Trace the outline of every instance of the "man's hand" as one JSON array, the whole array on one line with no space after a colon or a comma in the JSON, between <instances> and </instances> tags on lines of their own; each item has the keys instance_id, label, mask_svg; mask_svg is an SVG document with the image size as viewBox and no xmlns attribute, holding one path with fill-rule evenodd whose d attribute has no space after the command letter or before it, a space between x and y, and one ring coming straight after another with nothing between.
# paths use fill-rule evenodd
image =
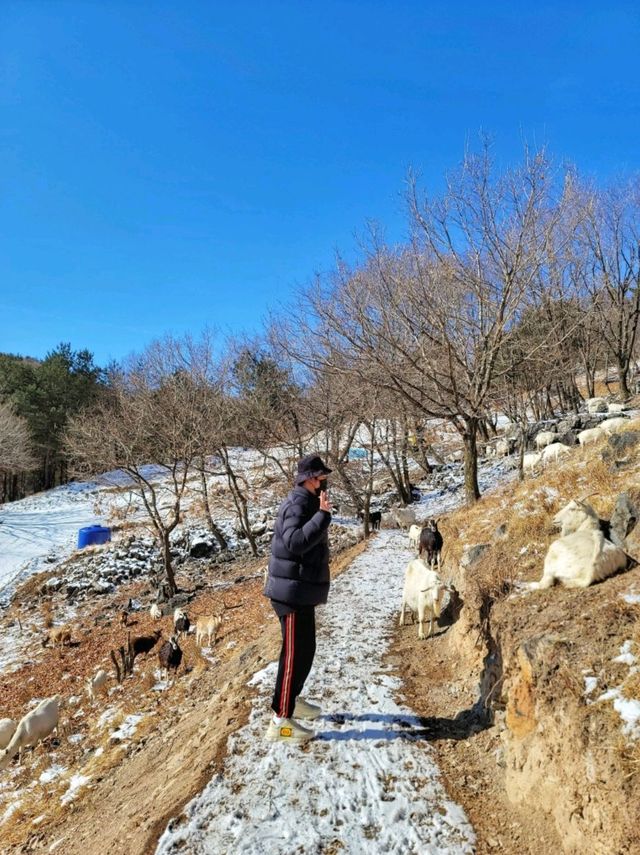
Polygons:
<instances>
[{"instance_id":1,"label":"man's hand","mask_svg":"<svg viewBox=\"0 0 640 855\"><path fill-rule=\"evenodd\" d=\"M332 506L327 491L320 492L319 502L320 500L320 510L325 511L331 513L332 511Z\"/></svg>"}]
</instances>

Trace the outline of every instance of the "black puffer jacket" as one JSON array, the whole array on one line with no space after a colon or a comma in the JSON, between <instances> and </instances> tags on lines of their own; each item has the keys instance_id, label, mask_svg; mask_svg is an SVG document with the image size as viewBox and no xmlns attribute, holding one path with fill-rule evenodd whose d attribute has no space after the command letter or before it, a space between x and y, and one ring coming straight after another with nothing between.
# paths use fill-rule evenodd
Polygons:
<instances>
[{"instance_id":1,"label":"black puffer jacket","mask_svg":"<svg viewBox=\"0 0 640 855\"><path fill-rule=\"evenodd\" d=\"M296 486L283 502L279 510L272 541L268 580L263 593L272 600L295 607L313 606L327 602L330 583L329 565L328 530L331 519L330 513L319 510L319 499L302 486Z\"/></svg>"}]
</instances>

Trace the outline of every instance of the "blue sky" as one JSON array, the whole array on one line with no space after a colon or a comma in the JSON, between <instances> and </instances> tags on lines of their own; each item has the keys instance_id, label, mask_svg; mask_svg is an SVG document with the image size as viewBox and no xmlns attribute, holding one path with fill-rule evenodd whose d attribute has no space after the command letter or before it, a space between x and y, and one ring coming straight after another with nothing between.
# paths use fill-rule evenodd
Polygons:
<instances>
[{"instance_id":1,"label":"blue sky","mask_svg":"<svg viewBox=\"0 0 640 855\"><path fill-rule=\"evenodd\" d=\"M640 134L640 83L637 67L640 8L637 3L353 2L115 2L111 0L3 0L0 9L0 305L3 318L0 351L42 356L60 341L91 349L100 364L119 358L165 332L196 333L206 326L237 333L257 331L267 310L285 302L294 289L331 267L336 248L350 256L367 218L381 222L392 240L402 239L406 226L402 189L408 167L420 169L424 185L434 192L481 128L494 137L497 160L505 164L518 161L524 137L532 144L546 143L554 155L603 180L636 169Z\"/></svg>"}]
</instances>

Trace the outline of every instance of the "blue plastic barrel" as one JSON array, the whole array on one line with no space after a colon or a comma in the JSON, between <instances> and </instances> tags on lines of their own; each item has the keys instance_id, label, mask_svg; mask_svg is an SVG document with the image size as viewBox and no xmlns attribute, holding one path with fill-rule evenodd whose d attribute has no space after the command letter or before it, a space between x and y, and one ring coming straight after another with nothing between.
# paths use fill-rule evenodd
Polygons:
<instances>
[{"instance_id":1,"label":"blue plastic barrel","mask_svg":"<svg viewBox=\"0 0 640 855\"><path fill-rule=\"evenodd\" d=\"M90 545L103 544L111 540L111 531L109 527L98 525L92 525L92 526L81 528L78 533L78 540L77 545L79 550L80 549Z\"/></svg>"}]
</instances>

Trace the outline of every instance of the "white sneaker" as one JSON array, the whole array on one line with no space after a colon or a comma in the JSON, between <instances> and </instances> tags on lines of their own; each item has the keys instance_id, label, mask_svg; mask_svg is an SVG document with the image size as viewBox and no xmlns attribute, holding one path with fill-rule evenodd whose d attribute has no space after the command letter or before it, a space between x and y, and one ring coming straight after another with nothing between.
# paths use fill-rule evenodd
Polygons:
<instances>
[{"instance_id":1,"label":"white sneaker","mask_svg":"<svg viewBox=\"0 0 640 855\"><path fill-rule=\"evenodd\" d=\"M314 732L302 726L292 718L286 719L285 717L278 725L271 719L266 734L266 739L270 741L278 741L296 743L302 743L314 738Z\"/></svg>"},{"instance_id":2,"label":"white sneaker","mask_svg":"<svg viewBox=\"0 0 640 855\"><path fill-rule=\"evenodd\" d=\"M293 715L296 718L311 720L319 717L322 711L320 706L306 701L300 697L296 699Z\"/></svg>"}]
</instances>

